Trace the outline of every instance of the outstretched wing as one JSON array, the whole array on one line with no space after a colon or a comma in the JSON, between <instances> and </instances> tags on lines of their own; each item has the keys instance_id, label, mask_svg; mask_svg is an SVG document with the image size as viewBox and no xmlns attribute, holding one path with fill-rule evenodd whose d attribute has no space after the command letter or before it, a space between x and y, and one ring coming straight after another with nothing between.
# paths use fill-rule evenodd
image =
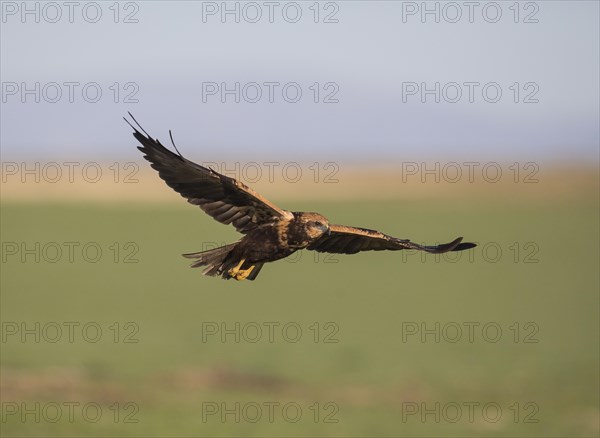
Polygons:
<instances>
[{"instance_id":1,"label":"outstretched wing","mask_svg":"<svg viewBox=\"0 0 600 438\"><path fill-rule=\"evenodd\" d=\"M462 236L449 243L433 246L425 246L419 245L408 240L400 239L390 236L374 230L352 227L341 225L330 225L330 233L324 235L307 247L307 249L322 252L346 254L353 254L363 251L395 250L412 249L420 250L432 253L444 253L450 251L459 251L468 249L477 245L470 243L461 243Z\"/></svg>"},{"instance_id":2,"label":"outstretched wing","mask_svg":"<svg viewBox=\"0 0 600 438\"><path fill-rule=\"evenodd\" d=\"M134 130L133 136L142 144L137 148L144 153L144 158L151 163L151 167L158 171L161 178L173 189L184 197L192 204L197 205L210 216L224 224L232 224L240 233L246 233L259 225L293 218L292 213L279 208L239 181L197 164L184 158L175 147L177 154L165 148L158 140L152 139L129 113L139 130L126 119L125 120Z\"/></svg>"}]
</instances>

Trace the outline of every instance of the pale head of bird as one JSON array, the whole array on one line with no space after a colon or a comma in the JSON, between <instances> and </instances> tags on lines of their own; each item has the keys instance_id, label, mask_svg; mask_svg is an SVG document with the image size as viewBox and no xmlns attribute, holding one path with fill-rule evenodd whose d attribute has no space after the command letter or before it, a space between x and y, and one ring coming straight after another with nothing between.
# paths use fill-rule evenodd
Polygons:
<instances>
[{"instance_id":1,"label":"pale head of bird","mask_svg":"<svg viewBox=\"0 0 600 438\"><path fill-rule=\"evenodd\" d=\"M301 223L306 233L311 239L315 239L320 237L324 234L328 234L330 232L329 223L328 219L321 215L317 213L311 212L303 212L301 213L297 213L296 216L297 220Z\"/></svg>"}]
</instances>

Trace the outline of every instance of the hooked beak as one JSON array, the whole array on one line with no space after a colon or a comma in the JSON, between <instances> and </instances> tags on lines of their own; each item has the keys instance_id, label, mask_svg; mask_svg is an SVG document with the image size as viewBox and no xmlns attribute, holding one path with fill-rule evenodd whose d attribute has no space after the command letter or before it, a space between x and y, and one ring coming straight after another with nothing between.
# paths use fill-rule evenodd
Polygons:
<instances>
[{"instance_id":1,"label":"hooked beak","mask_svg":"<svg viewBox=\"0 0 600 438\"><path fill-rule=\"evenodd\" d=\"M326 232L327 236L330 236L331 232L330 227L327 227Z\"/></svg>"}]
</instances>

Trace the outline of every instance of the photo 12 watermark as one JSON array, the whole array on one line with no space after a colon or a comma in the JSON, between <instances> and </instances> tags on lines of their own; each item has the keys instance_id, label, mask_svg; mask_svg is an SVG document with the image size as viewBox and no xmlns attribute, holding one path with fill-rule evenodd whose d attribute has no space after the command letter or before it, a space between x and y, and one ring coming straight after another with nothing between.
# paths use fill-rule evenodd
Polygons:
<instances>
[{"instance_id":1,"label":"photo 12 watermark","mask_svg":"<svg viewBox=\"0 0 600 438\"><path fill-rule=\"evenodd\" d=\"M521 242L517 241L507 242L483 242L473 241L477 246L466 251L450 252L439 254L432 254L422 251L407 249L401 251L401 262L406 263L410 261L418 261L422 263L457 263L461 262L493 264L504 262L519 264L536 264L541 262L540 253L541 249L539 244L534 241L529 241Z\"/></svg>"},{"instance_id":2,"label":"photo 12 watermark","mask_svg":"<svg viewBox=\"0 0 600 438\"><path fill-rule=\"evenodd\" d=\"M250 401L240 402L206 401L201 404L201 417L203 423L257 423L261 422L268 423L282 422L289 423L309 422L316 423L339 423L338 415L340 410L338 404L332 401L308 403L304 401Z\"/></svg>"},{"instance_id":3,"label":"photo 12 watermark","mask_svg":"<svg viewBox=\"0 0 600 438\"><path fill-rule=\"evenodd\" d=\"M536 162L516 162L504 164L492 161L484 162L475 161L455 162L409 162L403 162L399 165L403 183L411 182L432 183L460 183L465 182L470 184L483 182L493 184L501 182L532 184L539 183L540 165Z\"/></svg>"},{"instance_id":4,"label":"photo 12 watermark","mask_svg":"<svg viewBox=\"0 0 600 438\"><path fill-rule=\"evenodd\" d=\"M201 99L203 103L215 102L228 103L246 103L250 104L263 103L286 103L293 104L301 102L310 102L316 104L334 104L340 102L340 87L336 82L330 81L324 82L300 83L292 81L285 82L275 81L249 82L227 82L207 81L201 83L202 89Z\"/></svg>"},{"instance_id":5,"label":"photo 12 watermark","mask_svg":"<svg viewBox=\"0 0 600 438\"><path fill-rule=\"evenodd\" d=\"M451 104L464 103L468 104L479 103L495 104L501 102L510 102L516 104L536 104L540 102L540 87L538 83L531 81L503 83L492 81L485 82L473 81L458 82L454 81L446 82L423 82L407 81L401 83L401 93L402 103L417 102L424 104Z\"/></svg>"},{"instance_id":6,"label":"photo 12 watermark","mask_svg":"<svg viewBox=\"0 0 600 438\"><path fill-rule=\"evenodd\" d=\"M108 163L71 161L67 162L32 162L2 161L0 168L0 178L3 183L19 182L24 184L33 183L68 183L72 184L81 183L89 183L93 184L105 181L130 184L139 182L137 175L139 171L139 165L135 162L116 162Z\"/></svg>"},{"instance_id":7,"label":"photo 12 watermark","mask_svg":"<svg viewBox=\"0 0 600 438\"><path fill-rule=\"evenodd\" d=\"M38 264L45 263L53 264L58 263L93 263L106 262L132 264L139 263L138 255L140 248L138 244L132 241L103 243L91 241L1 241L1 257L2 263L34 263Z\"/></svg>"},{"instance_id":8,"label":"photo 12 watermark","mask_svg":"<svg viewBox=\"0 0 600 438\"><path fill-rule=\"evenodd\" d=\"M0 423L14 422L44 424L42 423L65 423L70 424L78 422L91 423L114 423L135 424L140 422L138 415L140 410L139 405L133 401L117 402L109 404L92 401L85 402L77 401L2 401L0 405Z\"/></svg>"},{"instance_id":9,"label":"photo 12 watermark","mask_svg":"<svg viewBox=\"0 0 600 438\"><path fill-rule=\"evenodd\" d=\"M485 23L494 24L502 22L529 24L536 24L540 22L540 3L529 1L426 1L416 2L412 1L401 1L401 20L403 24L410 23L445 23L449 24L464 23Z\"/></svg>"},{"instance_id":10,"label":"photo 12 watermark","mask_svg":"<svg viewBox=\"0 0 600 438\"><path fill-rule=\"evenodd\" d=\"M202 1L202 23L245 23L249 24L264 23L286 23L293 24L304 22L319 24L336 24L340 22L340 3L329 1L301 1L297 2L291 1L282 2L278 1L264 1L260 2L252 1Z\"/></svg>"},{"instance_id":11,"label":"photo 12 watermark","mask_svg":"<svg viewBox=\"0 0 600 438\"><path fill-rule=\"evenodd\" d=\"M140 86L134 81L101 83L92 81L86 82L72 81L54 82L27 82L3 81L1 85L1 95L2 103L15 103L30 104L83 103L95 104L102 102L136 104L140 102L139 97Z\"/></svg>"},{"instance_id":12,"label":"photo 12 watermark","mask_svg":"<svg viewBox=\"0 0 600 438\"><path fill-rule=\"evenodd\" d=\"M474 401L420 402L409 401L401 403L400 413L402 423L416 422L425 423L487 423L497 423L502 420L517 423L539 423L538 415L540 411L539 405L535 402L530 401L522 402L502 403L495 401Z\"/></svg>"},{"instance_id":13,"label":"photo 12 watermark","mask_svg":"<svg viewBox=\"0 0 600 438\"><path fill-rule=\"evenodd\" d=\"M204 167L231 178L252 184L261 182L274 183L282 182L289 183L309 182L330 184L339 183L339 177L340 165L336 162L332 161L322 162L314 162L305 164L295 161L279 162L281 161L245 162L213 162L205 161L200 163ZM211 175L206 175L207 180L214 177Z\"/></svg>"},{"instance_id":14,"label":"photo 12 watermark","mask_svg":"<svg viewBox=\"0 0 600 438\"><path fill-rule=\"evenodd\" d=\"M55 344L60 343L67 343L71 344L78 343L111 343L136 344L140 342L138 336L140 329L139 325L134 321L104 323L93 321L2 321L0 325L0 338L2 343L34 343L38 344L43 343Z\"/></svg>"},{"instance_id":15,"label":"photo 12 watermark","mask_svg":"<svg viewBox=\"0 0 600 438\"><path fill-rule=\"evenodd\" d=\"M321 322L316 321L309 324L293 321L203 321L201 327L201 337L202 343L253 343L284 343L295 344L300 342L311 343L336 344L340 342L339 336L340 330L340 325L333 321Z\"/></svg>"},{"instance_id":16,"label":"photo 12 watermark","mask_svg":"<svg viewBox=\"0 0 600 438\"><path fill-rule=\"evenodd\" d=\"M299 263L304 260L314 263L336 264L340 262L340 257L343 255L332 253L322 253L317 251L299 250L284 258L282 260L288 263ZM200 250L197 252L202 252L216 249L230 244L232 242L225 242L203 241L200 245Z\"/></svg>"},{"instance_id":17,"label":"photo 12 watermark","mask_svg":"<svg viewBox=\"0 0 600 438\"><path fill-rule=\"evenodd\" d=\"M508 342L526 344L536 344L540 342L539 335L540 327L535 321L504 323L493 321L429 321L403 321L401 329L401 335L402 343L472 343L491 343Z\"/></svg>"},{"instance_id":18,"label":"photo 12 watermark","mask_svg":"<svg viewBox=\"0 0 600 438\"><path fill-rule=\"evenodd\" d=\"M44 23L48 24L67 23L81 23L96 24L102 22L133 24L139 23L140 3L129 1L87 1L83 2L77 1L1 1L0 5L1 11L1 20L3 24L14 23Z\"/></svg>"}]
</instances>

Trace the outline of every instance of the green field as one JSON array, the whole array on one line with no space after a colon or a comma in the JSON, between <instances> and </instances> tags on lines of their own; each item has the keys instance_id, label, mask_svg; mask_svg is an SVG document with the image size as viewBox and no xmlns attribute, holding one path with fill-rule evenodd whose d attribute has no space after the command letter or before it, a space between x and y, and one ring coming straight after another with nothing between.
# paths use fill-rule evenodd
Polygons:
<instances>
[{"instance_id":1,"label":"green field","mask_svg":"<svg viewBox=\"0 0 600 438\"><path fill-rule=\"evenodd\" d=\"M1 283L2 353L2 436L391 436L596 436L599 432L598 199L549 202L424 202L281 203L282 207L321 212L335 222L368 227L422 243L446 242L460 235L481 245L456 259L400 252L334 256L305 252L298 258L266 265L255 282L236 282L204 277L179 255L237 239L236 233L186 204L2 204L1 224L3 252Z\"/></svg>"}]
</instances>

